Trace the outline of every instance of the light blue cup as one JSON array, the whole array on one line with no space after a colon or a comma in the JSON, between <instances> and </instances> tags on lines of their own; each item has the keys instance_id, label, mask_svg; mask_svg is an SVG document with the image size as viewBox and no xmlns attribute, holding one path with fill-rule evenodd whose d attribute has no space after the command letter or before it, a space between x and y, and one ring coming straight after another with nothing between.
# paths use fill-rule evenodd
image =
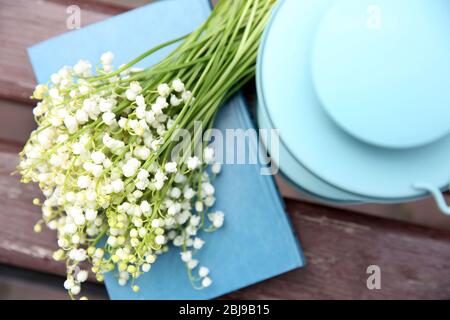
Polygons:
<instances>
[{"instance_id":1,"label":"light blue cup","mask_svg":"<svg viewBox=\"0 0 450 320\"><path fill-rule=\"evenodd\" d=\"M372 202L393 203L414 200L433 194L443 213L450 214L450 209L444 203L442 191L448 189L450 178L450 0L301 0L281 0L265 33L258 60L257 76L258 96L258 121L261 128L278 129L280 134L278 165L284 176L300 189L326 201L350 203Z\"/></svg>"}]
</instances>

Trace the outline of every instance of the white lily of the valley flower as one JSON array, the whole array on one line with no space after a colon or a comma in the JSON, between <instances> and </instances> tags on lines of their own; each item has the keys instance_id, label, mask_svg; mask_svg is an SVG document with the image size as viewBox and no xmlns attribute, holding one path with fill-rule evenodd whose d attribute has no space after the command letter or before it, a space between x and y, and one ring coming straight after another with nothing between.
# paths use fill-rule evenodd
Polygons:
<instances>
[{"instance_id":1,"label":"white lily of the valley flower","mask_svg":"<svg viewBox=\"0 0 450 320\"><path fill-rule=\"evenodd\" d=\"M86 75L86 73L90 71L91 67L91 65L88 61L84 60L80 60L73 68L74 71L76 75Z\"/></svg>"},{"instance_id":2,"label":"white lily of the valley flower","mask_svg":"<svg viewBox=\"0 0 450 320\"><path fill-rule=\"evenodd\" d=\"M164 236L163 235L159 235L155 237L155 243L159 245L163 245L164 244L166 240Z\"/></svg>"},{"instance_id":3,"label":"white lily of the valley flower","mask_svg":"<svg viewBox=\"0 0 450 320\"><path fill-rule=\"evenodd\" d=\"M203 159L205 163L210 164L214 162L215 158L214 153L215 155L214 149L210 147L206 147L203 152Z\"/></svg>"},{"instance_id":4,"label":"white lily of the valley flower","mask_svg":"<svg viewBox=\"0 0 450 320\"><path fill-rule=\"evenodd\" d=\"M166 163L164 168L167 173L176 173L177 171L177 163L175 162L170 162Z\"/></svg>"},{"instance_id":5,"label":"white lily of the valley flower","mask_svg":"<svg viewBox=\"0 0 450 320\"><path fill-rule=\"evenodd\" d=\"M114 113L110 112L106 112L102 115L102 119L106 125L110 126L111 125L115 122L116 115Z\"/></svg>"},{"instance_id":6,"label":"white lily of the valley flower","mask_svg":"<svg viewBox=\"0 0 450 320\"><path fill-rule=\"evenodd\" d=\"M114 193L119 193L123 191L124 189L124 182L118 178L111 183L112 188Z\"/></svg>"},{"instance_id":7,"label":"white lily of the valley flower","mask_svg":"<svg viewBox=\"0 0 450 320\"><path fill-rule=\"evenodd\" d=\"M199 167L199 166L201 163L198 157L196 156L192 156L194 157L189 157L187 160L187 165L188 169L193 170L194 170Z\"/></svg>"},{"instance_id":8,"label":"white lily of the valley flower","mask_svg":"<svg viewBox=\"0 0 450 320\"><path fill-rule=\"evenodd\" d=\"M200 267L198 272L200 277L204 278L205 277L209 274L209 269L203 266L201 267Z\"/></svg>"},{"instance_id":9,"label":"white lily of the valley flower","mask_svg":"<svg viewBox=\"0 0 450 320\"><path fill-rule=\"evenodd\" d=\"M75 117L69 115L64 118L64 123L66 127L69 132L69 133L73 133L77 131L78 127L78 123Z\"/></svg>"},{"instance_id":10,"label":"white lily of the valley flower","mask_svg":"<svg viewBox=\"0 0 450 320\"><path fill-rule=\"evenodd\" d=\"M80 270L78 273L76 278L78 282L82 283L83 282L87 281L88 277L88 272L85 270Z\"/></svg>"},{"instance_id":11,"label":"white lily of the valley flower","mask_svg":"<svg viewBox=\"0 0 450 320\"><path fill-rule=\"evenodd\" d=\"M91 157L92 161L96 164L102 164L106 157L104 153L101 151L94 151L91 155Z\"/></svg>"},{"instance_id":12,"label":"white lily of the valley flower","mask_svg":"<svg viewBox=\"0 0 450 320\"><path fill-rule=\"evenodd\" d=\"M192 260L192 252L190 251L185 251L180 253L181 256L181 260L184 262L190 262L188 261Z\"/></svg>"},{"instance_id":13,"label":"white lily of the valley flower","mask_svg":"<svg viewBox=\"0 0 450 320\"><path fill-rule=\"evenodd\" d=\"M111 112L113 107L113 103L110 100L102 99L99 104L99 110L102 112Z\"/></svg>"},{"instance_id":14,"label":"white lily of the valley flower","mask_svg":"<svg viewBox=\"0 0 450 320\"><path fill-rule=\"evenodd\" d=\"M203 242L205 241L197 237L194 239L193 246L194 248L198 250L200 250L203 246L205 242Z\"/></svg>"},{"instance_id":15,"label":"white lily of the valley flower","mask_svg":"<svg viewBox=\"0 0 450 320\"><path fill-rule=\"evenodd\" d=\"M214 224L212 225L216 228L219 228L223 226L224 220L224 216L223 212L218 211L214 213L210 213L208 216L209 220Z\"/></svg>"},{"instance_id":16,"label":"white lily of the valley flower","mask_svg":"<svg viewBox=\"0 0 450 320\"><path fill-rule=\"evenodd\" d=\"M172 86L175 91L180 93L184 91L185 89L184 83L179 79L177 79L172 82Z\"/></svg>"},{"instance_id":17,"label":"white lily of the valley flower","mask_svg":"<svg viewBox=\"0 0 450 320\"><path fill-rule=\"evenodd\" d=\"M113 61L114 57L114 54L112 52L108 51L108 52L103 53L100 59L102 64L105 65L111 65Z\"/></svg>"},{"instance_id":18,"label":"white lily of the valley flower","mask_svg":"<svg viewBox=\"0 0 450 320\"><path fill-rule=\"evenodd\" d=\"M149 158L151 151L146 147L137 147L134 152L134 155L138 158L142 160L147 160Z\"/></svg>"},{"instance_id":19,"label":"white lily of the valley flower","mask_svg":"<svg viewBox=\"0 0 450 320\"><path fill-rule=\"evenodd\" d=\"M130 84L130 89L137 94L139 94L142 90L142 88L138 81L132 81Z\"/></svg>"},{"instance_id":20,"label":"white lily of the valley flower","mask_svg":"<svg viewBox=\"0 0 450 320\"><path fill-rule=\"evenodd\" d=\"M135 101L137 94L137 92L132 90L133 89L127 89L125 93L128 100L131 101Z\"/></svg>"},{"instance_id":21,"label":"white lily of the valley flower","mask_svg":"<svg viewBox=\"0 0 450 320\"><path fill-rule=\"evenodd\" d=\"M85 213L86 219L87 220L91 222L93 222L97 217L97 211L93 209L86 209Z\"/></svg>"},{"instance_id":22,"label":"white lily of the valley flower","mask_svg":"<svg viewBox=\"0 0 450 320\"><path fill-rule=\"evenodd\" d=\"M220 163L214 163L211 168L211 171L215 174L219 174L221 171L222 167Z\"/></svg>"},{"instance_id":23,"label":"white lily of the valley flower","mask_svg":"<svg viewBox=\"0 0 450 320\"><path fill-rule=\"evenodd\" d=\"M202 282L202 286L206 288L210 286L212 283L212 282L211 278L207 277L203 278Z\"/></svg>"},{"instance_id":24,"label":"white lily of the valley flower","mask_svg":"<svg viewBox=\"0 0 450 320\"><path fill-rule=\"evenodd\" d=\"M199 261L195 259L191 259L191 260L187 262L187 265L189 269L193 269L196 268L199 262Z\"/></svg>"},{"instance_id":25,"label":"white lily of the valley flower","mask_svg":"<svg viewBox=\"0 0 450 320\"><path fill-rule=\"evenodd\" d=\"M135 97L137 98L135 99L137 106L145 109L146 105L144 96L142 94Z\"/></svg>"},{"instance_id":26,"label":"white lily of the valley flower","mask_svg":"<svg viewBox=\"0 0 450 320\"><path fill-rule=\"evenodd\" d=\"M170 105L175 107L180 105L183 101L183 100L178 98L174 95L171 95L170 100Z\"/></svg>"},{"instance_id":27,"label":"white lily of the valley flower","mask_svg":"<svg viewBox=\"0 0 450 320\"><path fill-rule=\"evenodd\" d=\"M169 85L164 83L165 84L160 84L157 89L158 92L160 96L165 97L167 97L170 93L170 89Z\"/></svg>"},{"instance_id":28,"label":"white lily of the valley flower","mask_svg":"<svg viewBox=\"0 0 450 320\"><path fill-rule=\"evenodd\" d=\"M80 176L77 181L77 184L80 189L84 189L88 188L91 182L91 178L90 180L89 176Z\"/></svg>"},{"instance_id":29,"label":"white lily of the valley flower","mask_svg":"<svg viewBox=\"0 0 450 320\"><path fill-rule=\"evenodd\" d=\"M78 123L82 125L89 121L89 117L88 113L81 109L80 109L76 111L75 117Z\"/></svg>"}]
</instances>

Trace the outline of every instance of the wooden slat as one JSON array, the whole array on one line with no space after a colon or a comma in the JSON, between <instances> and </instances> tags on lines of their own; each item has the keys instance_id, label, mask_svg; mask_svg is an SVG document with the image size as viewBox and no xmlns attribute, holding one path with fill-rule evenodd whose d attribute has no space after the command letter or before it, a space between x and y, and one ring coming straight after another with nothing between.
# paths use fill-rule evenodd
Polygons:
<instances>
[{"instance_id":1,"label":"wooden slat","mask_svg":"<svg viewBox=\"0 0 450 320\"><path fill-rule=\"evenodd\" d=\"M63 265L55 264L52 258L52 253L55 248L55 235L48 230L44 230L41 235L34 234L32 230L34 225L40 217L39 209L31 204L32 199L41 195L37 188L32 185L25 185L20 183L17 175L11 175L18 163L18 158L17 154L19 147L12 144L0 143L0 181L0 222L1 229L0 234L0 262L5 264L19 266L45 272L51 273L62 274L65 269Z\"/></svg>"},{"instance_id":2,"label":"wooden slat","mask_svg":"<svg viewBox=\"0 0 450 320\"><path fill-rule=\"evenodd\" d=\"M55 1L29 0L0 0L0 98L24 102L28 104L32 104L29 98L35 85L35 79L27 55L26 48L37 43L68 31L66 24L67 15L66 10L69 3ZM81 11L81 25L85 26L95 22L103 20L129 8L124 6L119 7L94 5L92 1L85 2L78 0L73 0L70 4L80 5Z\"/></svg>"},{"instance_id":3,"label":"wooden slat","mask_svg":"<svg viewBox=\"0 0 450 320\"><path fill-rule=\"evenodd\" d=\"M24 142L28 133L33 127L31 114L27 114L25 108L20 108L10 101L17 101L28 107L34 104L29 98L36 82L26 53L26 48L34 44L67 31L66 26L66 7L73 4L79 5L81 9L82 25L84 26L138 6L151 0L135 0L129 1L115 0L0 0L0 63L0 106L3 115L0 119L0 139L10 139L17 142ZM415 203L398 205L376 205L354 206L345 208L357 212L392 218L414 221L416 223L441 228L450 229L450 220L439 213L433 201L429 200ZM294 192L281 182L281 190L284 196L304 199L298 192Z\"/></svg>"},{"instance_id":4,"label":"wooden slat","mask_svg":"<svg viewBox=\"0 0 450 320\"><path fill-rule=\"evenodd\" d=\"M414 201L395 204L366 204L352 205L328 204L328 206L349 211L397 220L438 229L450 230L450 220L449 216L442 214L432 197L427 197L429 198ZM325 205L319 201L297 191L280 177L277 177L277 183L283 197L295 200L299 200L304 202ZM450 195L448 191L444 195L445 200L450 204Z\"/></svg>"},{"instance_id":5,"label":"wooden slat","mask_svg":"<svg viewBox=\"0 0 450 320\"><path fill-rule=\"evenodd\" d=\"M70 299L66 291L63 287L64 278L52 275L0 265L0 300L66 300ZM107 299L107 294L105 288L99 284L88 283L83 285L83 295L87 295L92 300L102 300Z\"/></svg>"},{"instance_id":6,"label":"wooden slat","mask_svg":"<svg viewBox=\"0 0 450 320\"><path fill-rule=\"evenodd\" d=\"M32 130L36 129L36 123L35 123L32 111L29 105L12 101L4 100L0 99L0 108L1 112L0 123L0 140L4 140L13 141L17 143L22 144L27 141Z\"/></svg>"},{"instance_id":7,"label":"wooden slat","mask_svg":"<svg viewBox=\"0 0 450 320\"><path fill-rule=\"evenodd\" d=\"M67 6L74 5L78 5L81 10L86 10L101 12L105 14L109 14L113 15L118 14L131 9L144 5L155 0L75 0L77 1L69 0L45 0L43 1L53 2L57 4Z\"/></svg>"},{"instance_id":8,"label":"wooden slat","mask_svg":"<svg viewBox=\"0 0 450 320\"><path fill-rule=\"evenodd\" d=\"M238 298L323 299L450 299L450 233L446 231L438 231L394 221L372 217L295 201L287 201L287 207L295 230L304 249L308 264L305 268L294 271L231 295ZM366 270L369 265L378 265L381 269L381 290L368 290L366 286L367 277Z\"/></svg>"},{"instance_id":9,"label":"wooden slat","mask_svg":"<svg viewBox=\"0 0 450 320\"><path fill-rule=\"evenodd\" d=\"M331 209L296 201L288 201L287 206L295 231L299 238L308 260L308 266L232 294L227 297L235 298L256 299L263 298L273 299L282 298L304 299L323 298L341 298L345 299L366 298L450 298L450 232L427 229L393 221L365 216L341 210ZM17 155L20 146L4 143L0 143L0 226L0 263L7 264L60 275L64 274L64 266L51 259L52 250L56 249L54 233L48 231L38 234L32 233L33 223L40 218L39 209L31 204L32 199L40 194L33 186L20 184L17 176L10 176L18 160ZM382 272L382 289L378 291L371 291L366 288L366 268L370 265L380 265Z\"/></svg>"}]
</instances>

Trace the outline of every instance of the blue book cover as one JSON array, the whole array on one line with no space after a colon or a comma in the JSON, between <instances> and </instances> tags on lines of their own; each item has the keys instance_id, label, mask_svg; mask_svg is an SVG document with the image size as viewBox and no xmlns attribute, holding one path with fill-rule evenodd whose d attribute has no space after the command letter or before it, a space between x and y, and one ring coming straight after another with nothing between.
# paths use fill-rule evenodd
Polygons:
<instances>
[{"instance_id":1,"label":"blue book cover","mask_svg":"<svg viewBox=\"0 0 450 320\"><path fill-rule=\"evenodd\" d=\"M113 272L105 276L106 286L111 299L211 299L303 266L305 261L284 209L283 203L272 176L264 176L259 173L263 165L246 164L224 165L222 172L214 182L217 198L215 209L225 212L225 224L223 228L213 233L201 235L207 241L196 257L211 270L213 284L205 289L197 290L192 287L187 275L185 267L180 258L178 250L172 248L169 253L162 255L149 273L140 277L137 282L142 291L134 293L129 286L119 286ZM211 10L208 0L164 0L133 10L106 20L46 41L29 48L29 56L39 83L46 83L52 74L65 65L73 65L82 58L96 63L103 52L112 51L115 55L115 66L126 63L148 49L165 41L178 37L194 30L207 18ZM225 132L226 129L254 129L245 101L241 95L237 95L221 108L215 127ZM143 67L151 65L164 57L172 48L167 48L141 62L139 66ZM255 154L263 151L247 140L247 150Z\"/></svg>"}]
</instances>

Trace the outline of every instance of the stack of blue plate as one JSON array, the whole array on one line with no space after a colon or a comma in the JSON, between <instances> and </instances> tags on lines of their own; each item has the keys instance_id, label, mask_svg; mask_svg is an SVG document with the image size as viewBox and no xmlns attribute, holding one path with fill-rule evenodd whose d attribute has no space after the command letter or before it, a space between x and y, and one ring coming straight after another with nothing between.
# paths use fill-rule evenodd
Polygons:
<instances>
[{"instance_id":1,"label":"stack of blue plate","mask_svg":"<svg viewBox=\"0 0 450 320\"><path fill-rule=\"evenodd\" d=\"M448 189L450 178L450 0L281 0L273 14L264 36L258 59L257 79L258 93L258 120L260 128L279 130L280 140L279 155L275 155L269 142L266 146L285 177L298 188L323 200L342 203L363 202L401 202L418 199L433 194L444 212L450 213L450 209L443 202L442 191Z\"/></svg>"}]
</instances>

